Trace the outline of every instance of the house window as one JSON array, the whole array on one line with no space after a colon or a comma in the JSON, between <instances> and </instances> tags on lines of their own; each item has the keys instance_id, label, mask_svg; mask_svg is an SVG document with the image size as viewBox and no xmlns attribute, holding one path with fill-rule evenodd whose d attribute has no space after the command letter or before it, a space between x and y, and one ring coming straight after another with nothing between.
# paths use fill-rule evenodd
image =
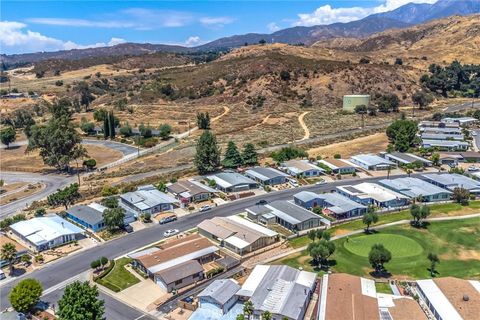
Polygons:
<instances>
[{"instance_id":1,"label":"house window","mask_svg":"<svg viewBox=\"0 0 480 320\"><path fill-rule=\"evenodd\" d=\"M175 285L178 285L182 283L182 279L175 281Z\"/></svg>"}]
</instances>

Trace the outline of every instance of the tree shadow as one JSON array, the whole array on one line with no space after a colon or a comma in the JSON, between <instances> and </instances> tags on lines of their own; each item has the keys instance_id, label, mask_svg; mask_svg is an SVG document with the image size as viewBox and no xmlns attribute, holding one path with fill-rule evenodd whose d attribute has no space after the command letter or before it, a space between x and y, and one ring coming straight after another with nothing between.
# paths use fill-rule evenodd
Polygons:
<instances>
[{"instance_id":1,"label":"tree shadow","mask_svg":"<svg viewBox=\"0 0 480 320\"><path fill-rule=\"evenodd\" d=\"M327 272L333 267L337 265L337 261L334 259L330 260L327 260L326 264L324 264L321 266L313 263L313 261L312 259L309 263L313 270L318 273L319 271Z\"/></svg>"},{"instance_id":2,"label":"tree shadow","mask_svg":"<svg viewBox=\"0 0 480 320\"><path fill-rule=\"evenodd\" d=\"M437 270L433 270L433 273L431 268L427 268L427 269L432 277L433 278L440 274Z\"/></svg>"},{"instance_id":3,"label":"tree shadow","mask_svg":"<svg viewBox=\"0 0 480 320\"><path fill-rule=\"evenodd\" d=\"M19 149L21 146L19 145L12 145L14 146L10 146L7 148L8 147L2 148L0 149L7 151Z\"/></svg>"},{"instance_id":4,"label":"tree shadow","mask_svg":"<svg viewBox=\"0 0 480 320\"><path fill-rule=\"evenodd\" d=\"M10 276L15 277L19 277L26 273L26 269L22 268L15 268L13 271L12 275Z\"/></svg>"},{"instance_id":5,"label":"tree shadow","mask_svg":"<svg viewBox=\"0 0 480 320\"><path fill-rule=\"evenodd\" d=\"M372 234L376 234L380 232L374 229L368 229L370 230L364 229L364 234L368 234L366 235Z\"/></svg>"},{"instance_id":6,"label":"tree shadow","mask_svg":"<svg viewBox=\"0 0 480 320\"><path fill-rule=\"evenodd\" d=\"M376 270L369 272L370 275L375 278L389 278L393 275L391 273L386 270L378 271L374 271Z\"/></svg>"},{"instance_id":7,"label":"tree shadow","mask_svg":"<svg viewBox=\"0 0 480 320\"><path fill-rule=\"evenodd\" d=\"M417 223L414 221L410 221L410 226L416 229L420 229L427 230L430 225L430 222L426 221L420 222L421 223Z\"/></svg>"}]
</instances>

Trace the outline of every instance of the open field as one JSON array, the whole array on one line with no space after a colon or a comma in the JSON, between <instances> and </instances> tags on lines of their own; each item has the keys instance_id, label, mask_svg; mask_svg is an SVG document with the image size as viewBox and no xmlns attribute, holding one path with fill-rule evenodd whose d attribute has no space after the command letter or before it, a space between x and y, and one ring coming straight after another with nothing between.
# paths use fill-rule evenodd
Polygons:
<instances>
[{"instance_id":1,"label":"open field","mask_svg":"<svg viewBox=\"0 0 480 320\"><path fill-rule=\"evenodd\" d=\"M427 278L431 277L428 269L430 265L426 255L431 252L437 254L440 258L440 262L437 267L438 277L453 276L464 278L480 278L480 243L478 239L480 235L480 218L471 218L471 219L436 222L431 222L426 229L419 229L406 225L390 227L369 235L361 234L335 240L336 250L330 259L333 271L341 272L370 277L373 270L368 261L368 254L372 245L376 243L382 243L392 254L392 260L384 266L396 279ZM276 262L296 267L302 267L306 270L319 271L311 266L309 255L305 251Z\"/></svg>"},{"instance_id":2,"label":"open field","mask_svg":"<svg viewBox=\"0 0 480 320\"><path fill-rule=\"evenodd\" d=\"M105 286L110 289L117 288L113 291L120 291L125 289L141 281L135 276L128 271L124 266L130 263L131 259L127 258L121 258L117 260L116 259L114 268L104 277L98 281L98 283Z\"/></svg>"},{"instance_id":3,"label":"open field","mask_svg":"<svg viewBox=\"0 0 480 320\"><path fill-rule=\"evenodd\" d=\"M3 171L16 171L39 172L52 169L44 164L38 152L36 151L25 154L26 146L21 146L8 149L1 149L0 169ZM105 147L97 145L84 145L90 157L96 160L98 166L114 161L121 158L122 154L118 151ZM70 165L74 166L77 164L73 163Z\"/></svg>"}]
</instances>

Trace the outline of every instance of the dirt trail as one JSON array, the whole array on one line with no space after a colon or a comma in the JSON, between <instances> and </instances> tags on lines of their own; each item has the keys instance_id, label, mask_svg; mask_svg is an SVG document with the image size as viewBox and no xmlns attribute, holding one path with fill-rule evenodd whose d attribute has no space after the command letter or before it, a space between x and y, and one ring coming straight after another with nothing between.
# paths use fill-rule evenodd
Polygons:
<instances>
[{"instance_id":1,"label":"dirt trail","mask_svg":"<svg viewBox=\"0 0 480 320\"><path fill-rule=\"evenodd\" d=\"M298 117L298 120L305 133L304 134L303 138L299 140L305 140L310 138L310 132L304 121L304 117L309 113L311 112L309 111L307 111L303 113Z\"/></svg>"},{"instance_id":2,"label":"dirt trail","mask_svg":"<svg viewBox=\"0 0 480 320\"><path fill-rule=\"evenodd\" d=\"M226 106L223 106L224 110L224 112L218 116L211 119L211 122L214 122L218 120L229 113L230 112L230 108Z\"/></svg>"}]
</instances>

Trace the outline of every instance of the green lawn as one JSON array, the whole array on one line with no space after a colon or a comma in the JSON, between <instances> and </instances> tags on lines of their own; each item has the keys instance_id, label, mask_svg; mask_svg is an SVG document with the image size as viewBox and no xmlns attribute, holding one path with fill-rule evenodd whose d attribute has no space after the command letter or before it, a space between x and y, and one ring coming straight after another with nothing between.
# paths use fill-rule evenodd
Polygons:
<instances>
[{"instance_id":1,"label":"green lawn","mask_svg":"<svg viewBox=\"0 0 480 320\"><path fill-rule=\"evenodd\" d=\"M393 293L390 286L388 282L377 282L375 283L376 289L376 291L379 293L393 294Z\"/></svg>"},{"instance_id":2,"label":"green lawn","mask_svg":"<svg viewBox=\"0 0 480 320\"><path fill-rule=\"evenodd\" d=\"M115 265L113 269L103 278L98 280L97 282L102 285L116 292L121 291L141 281L125 268L125 264L126 265L131 262L131 259L123 257L115 261Z\"/></svg>"},{"instance_id":3,"label":"green lawn","mask_svg":"<svg viewBox=\"0 0 480 320\"><path fill-rule=\"evenodd\" d=\"M336 250L331 259L333 271L347 273L362 276L368 276L372 269L368 261L368 253L372 245L376 243L381 243L392 252L392 260L385 265L387 269L394 277L417 278L430 278L429 263L427 256L429 252L436 253L440 258L441 263L437 266L438 276L454 276L462 278L480 278L480 218L436 222L432 222L427 229L417 229L407 225L389 227L381 230L377 233L367 235L361 234L335 240ZM309 255L305 251L276 262L294 267L302 267L306 270L318 271L311 266Z\"/></svg>"},{"instance_id":4,"label":"green lawn","mask_svg":"<svg viewBox=\"0 0 480 320\"><path fill-rule=\"evenodd\" d=\"M469 206L463 206L457 203L450 203L429 205L431 214L430 217L435 217L459 215L465 215L479 212L480 206L480 200L470 201ZM363 224L361 219L339 224L329 229L332 235L333 236L343 234L350 231L359 230L365 228L365 225ZM411 216L408 209L393 213L383 214L379 216L379 222L372 227L398 221L403 220L410 220ZM292 248L298 248L307 245L311 242L306 235L290 240L289 243Z\"/></svg>"}]
</instances>

